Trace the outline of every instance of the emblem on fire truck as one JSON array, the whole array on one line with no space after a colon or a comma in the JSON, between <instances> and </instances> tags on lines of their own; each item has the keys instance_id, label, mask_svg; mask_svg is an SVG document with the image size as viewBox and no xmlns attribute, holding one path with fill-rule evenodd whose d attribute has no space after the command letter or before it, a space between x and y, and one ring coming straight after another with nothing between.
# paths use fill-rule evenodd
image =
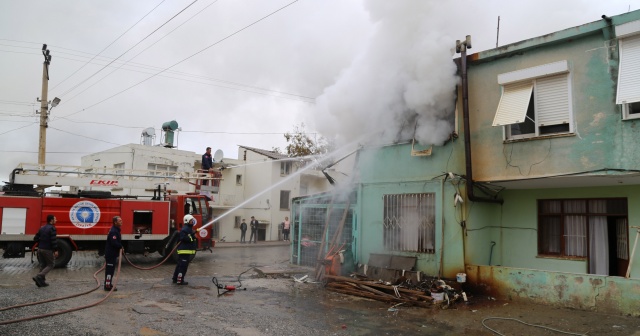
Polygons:
<instances>
[{"instance_id":1,"label":"emblem on fire truck","mask_svg":"<svg viewBox=\"0 0 640 336\"><path fill-rule=\"evenodd\" d=\"M201 238L206 238L208 234L207 230L205 229L203 229L198 232Z\"/></svg>"},{"instance_id":2,"label":"emblem on fire truck","mask_svg":"<svg viewBox=\"0 0 640 336\"><path fill-rule=\"evenodd\" d=\"M80 201L73 205L70 210L69 215L71 221L76 227L84 229L92 227L96 225L100 218L100 210L98 206L94 203L90 201Z\"/></svg>"}]
</instances>

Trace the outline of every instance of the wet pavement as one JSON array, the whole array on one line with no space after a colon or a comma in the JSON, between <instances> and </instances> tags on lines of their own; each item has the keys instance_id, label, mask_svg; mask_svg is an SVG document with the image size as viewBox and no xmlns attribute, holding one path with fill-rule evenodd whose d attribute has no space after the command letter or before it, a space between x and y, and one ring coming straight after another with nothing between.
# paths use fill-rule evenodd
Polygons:
<instances>
[{"instance_id":1,"label":"wet pavement","mask_svg":"<svg viewBox=\"0 0 640 336\"><path fill-rule=\"evenodd\" d=\"M80 297L33 306L6 310L0 308L0 335L42 335L44 329L48 335L238 335L242 336L269 335L494 335L481 324L486 318L499 316L519 319L568 331L587 333L591 335L631 335L640 331L638 318L615 316L535 305L515 303L470 296L470 305L456 305L453 309L398 307L392 310L390 304L326 291L320 283L303 283L292 280L306 275L313 276L312 269L289 264L290 244L282 242L262 242L257 244L218 243L212 252L199 252L187 271L188 286L176 286L170 282L175 264L168 262L151 270L140 270L124 262L117 282L118 291L110 293L98 290ZM28 257L19 259L0 259L0 307L76 294L97 287L92 275L102 267L105 260L94 252L75 253L68 267L51 271L47 277L50 287L37 288L30 279L37 272L37 263ZM507 321L492 320L491 325L507 335L550 335L548 331ZM146 256L128 256L131 261L141 267L153 267L162 260L158 254ZM90 304L96 305L85 309L48 317L3 325L7 321L67 310ZM241 286L238 290L221 295L213 280L223 285ZM101 281L104 276L101 272L98 277Z\"/></svg>"}]
</instances>

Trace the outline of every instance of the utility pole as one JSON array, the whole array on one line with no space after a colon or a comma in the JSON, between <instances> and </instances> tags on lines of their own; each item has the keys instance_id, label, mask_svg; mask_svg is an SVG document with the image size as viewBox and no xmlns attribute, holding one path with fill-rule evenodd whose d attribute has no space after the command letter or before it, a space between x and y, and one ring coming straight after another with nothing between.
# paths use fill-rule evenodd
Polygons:
<instances>
[{"instance_id":1,"label":"utility pole","mask_svg":"<svg viewBox=\"0 0 640 336\"><path fill-rule=\"evenodd\" d=\"M42 51L44 58L43 68L42 87L40 118L39 146L38 157L38 165L45 165L46 145L46 130L48 126L47 122L48 120L48 105L49 105L47 96L48 92L48 82L49 78L48 73L48 68L51 60L51 56L48 49L46 44L43 44Z\"/></svg>"}]
</instances>

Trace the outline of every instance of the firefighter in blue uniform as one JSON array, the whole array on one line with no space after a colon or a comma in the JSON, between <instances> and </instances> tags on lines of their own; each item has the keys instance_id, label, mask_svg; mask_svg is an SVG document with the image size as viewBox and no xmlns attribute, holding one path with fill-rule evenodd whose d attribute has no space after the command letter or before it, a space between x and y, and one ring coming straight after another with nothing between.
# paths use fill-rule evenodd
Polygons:
<instances>
[{"instance_id":1,"label":"firefighter in blue uniform","mask_svg":"<svg viewBox=\"0 0 640 336\"><path fill-rule=\"evenodd\" d=\"M105 257L106 265L104 287L104 291L117 291L117 288L114 288L112 282L116 264L119 256L120 251L123 247L121 241L121 232L122 220L120 216L114 216L112 220L113 224L107 236L105 250Z\"/></svg>"},{"instance_id":2,"label":"firefighter in blue uniform","mask_svg":"<svg viewBox=\"0 0 640 336\"><path fill-rule=\"evenodd\" d=\"M196 224L196 220L192 215L186 214L183 219L184 224L180 232L179 239L179 245L177 250L178 256L178 260L172 279L173 283L179 285L188 285L188 282L184 281L191 257L196 253L197 244L196 231L193 230L193 226Z\"/></svg>"},{"instance_id":3,"label":"firefighter in blue uniform","mask_svg":"<svg viewBox=\"0 0 640 336\"><path fill-rule=\"evenodd\" d=\"M58 256L57 245L57 234L55 226L57 220L55 216L50 213L47 217L47 224L41 227L33 239L38 243L38 258L40 267L40 271L36 276L32 278L38 287L50 286L46 281L45 277L49 271L55 267L55 260Z\"/></svg>"}]
</instances>

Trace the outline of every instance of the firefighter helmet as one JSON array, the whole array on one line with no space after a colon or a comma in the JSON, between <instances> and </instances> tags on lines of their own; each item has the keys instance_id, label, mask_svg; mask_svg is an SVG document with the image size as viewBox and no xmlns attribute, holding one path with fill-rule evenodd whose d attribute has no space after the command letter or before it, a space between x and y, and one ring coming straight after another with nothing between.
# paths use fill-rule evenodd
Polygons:
<instances>
[{"instance_id":1,"label":"firefighter helmet","mask_svg":"<svg viewBox=\"0 0 640 336\"><path fill-rule=\"evenodd\" d=\"M192 225L196 224L196 220L192 215L188 214L186 215L185 215L183 219L183 223L187 225Z\"/></svg>"}]
</instances>

